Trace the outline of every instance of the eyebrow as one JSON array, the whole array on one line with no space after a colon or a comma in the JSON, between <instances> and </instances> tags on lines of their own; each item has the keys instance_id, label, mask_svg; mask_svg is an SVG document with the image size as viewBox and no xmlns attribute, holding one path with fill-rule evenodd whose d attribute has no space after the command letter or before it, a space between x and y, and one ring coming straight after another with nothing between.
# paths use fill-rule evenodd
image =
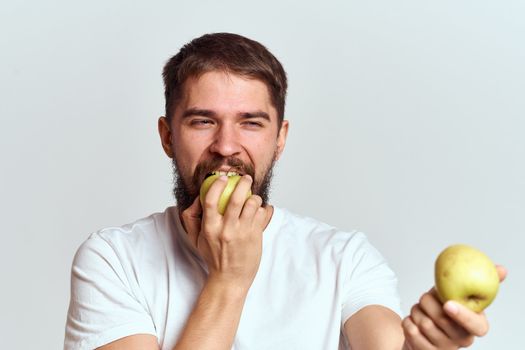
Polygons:
<instances>
[{"instance_id":1,"label":"eyebrow","mask_svg":"<svg viewBox=\"0 0 525 350\"><path fill-rule=\"evenodd\" d=\"M182 116L183 119L192 116L215 117L216 115L215 111L205 109L195 108L190 108L186 110L185 110Z\"/></svg>"},{"instance_id":2,"label":"eyebrow","mask_svg":"<svg viewBox=\"0 0 525 350\"><path fill-rule=\"evenodd\" d=\"M268 113L261 111L256 111L254 112L246 112L240 113L240 116L244 119L248 119L261 118L266 120L270 122L271 120L268 114Z\"/></svg>"},{"instance_id":3,"label":"eyebrow","mask_svg":"<svg viewBox=\"0 0 525 350\"><path fill-rule=\"evenodd\" d=\"M192 116L215 117L217 116L217 113L211 110L198 108L190 108L185 110L182 116L183 119ZM254 111L252 112L242 112L238 114L241 118L246 119L250 119L261 118L266 120L271 121L269 114L263 111Z\"/></svg>"}]
</instances>

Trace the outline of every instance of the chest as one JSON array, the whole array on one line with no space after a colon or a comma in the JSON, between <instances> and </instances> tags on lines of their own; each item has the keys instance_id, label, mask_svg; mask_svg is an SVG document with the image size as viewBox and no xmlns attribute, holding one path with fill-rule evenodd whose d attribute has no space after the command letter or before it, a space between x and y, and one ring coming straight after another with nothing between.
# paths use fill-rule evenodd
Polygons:
<instances>
[{"instance_id":1,"label":"chest","mask_svg":"<svg viewBox=\"0 0 525 350\"><path fill-rule=\"evenodd\" d=\"M337 272L330 263L316 260L284 256L263 257L256 277L251 287L243 309L233 349L337 349L340 341L341 315L341 295ZM186 257L171 265L165 265L162 272L152 275L155 279L143 284L151 287L147 292L148 307L157 331L162 349L172 349L192 310L206 279L206 271L196 259Z\"/></svg>"}]
</instances>

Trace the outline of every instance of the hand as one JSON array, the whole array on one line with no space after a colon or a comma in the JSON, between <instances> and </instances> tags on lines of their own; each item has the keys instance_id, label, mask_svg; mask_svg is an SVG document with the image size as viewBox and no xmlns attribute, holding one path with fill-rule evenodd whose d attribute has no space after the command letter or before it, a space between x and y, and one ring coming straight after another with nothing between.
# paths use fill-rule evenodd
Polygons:
<instances>
[{"instance_id":1,"label":"hand","mask_svg":"<svg viewBox=\"0 0 525 350\"><path fill-rule=\"evenodd\" d=\"M206 262L209 270L209 280L224 282L229 286L237 286L247 291L251 285L258 269L262 253L262 233L271 215L271 208L263 207L261 196L253 195L245 201L246 195L252 184L252 178L248 175L244 175L233 192L224 215L220 214L217 209L218 200L227 183L226 176L220 177L211 185L201 208L199 197L194 202L188 209L181 213L181 217L189 238Z\"/></svg>"},{"instance_id":2,"label":"hand","mask_svg":"<svg viewBox=\"0 0 525 350\"><path fill-rule=\"evenodd\" d=\"M402 325L405 336L405 350L454 350L472 345L475 336L483 336L488 332L489 326L486 316L483 312L479 313L475 313L462 305L453 301L449 301L442 305L437 296L435 289L433 287L430 291L422 295L419 302L412 307L410 315L404 319ZM501 282L505 279L507 272L505 268L501 266L497 266Z\"/></svg>"}]
</instances>

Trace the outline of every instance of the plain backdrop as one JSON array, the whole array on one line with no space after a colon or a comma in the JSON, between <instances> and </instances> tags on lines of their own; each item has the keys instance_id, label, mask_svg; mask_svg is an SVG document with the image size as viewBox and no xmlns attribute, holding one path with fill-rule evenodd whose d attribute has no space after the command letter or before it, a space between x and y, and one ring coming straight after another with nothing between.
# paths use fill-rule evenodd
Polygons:
<instances>
[{"instance_id":1,"label":"plain backdrop","mask_svg":"<svg viewBox=\"0 0 525 350\"><path fill-rule=\"evenodd\" d=\"M319 2L274 0L266 1L35 1L5 1L0 8L0 171L1 231L0 258L0 340L4 349L61 349L69 297L70 266L75 251L88 234L103 227L125 224L173 205L171 167L159 144L156 119L163 114L162 65L186 42L205 33L223 31L239 33L263 42L282 62L288 74L290 87L286 115L291 124L287 148L277 167L271 202L345 229L363 230L398 274L404 313L433 283L433 262L438 253L449 244L461 242L476 246L510 270L496 301L487 311L492 326L488 335L475 343L473 349L522 349L522 316L525 311L525 163L525 1L470 0L330 1Z\"/></svg>"}]
</instances>

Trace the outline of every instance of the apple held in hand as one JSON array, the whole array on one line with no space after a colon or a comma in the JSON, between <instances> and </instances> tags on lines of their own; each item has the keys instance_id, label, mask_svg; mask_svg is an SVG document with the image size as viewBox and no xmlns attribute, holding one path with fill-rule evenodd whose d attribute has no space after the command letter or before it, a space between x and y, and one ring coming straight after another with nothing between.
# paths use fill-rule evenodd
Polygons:
<instances>
[{"instance_id":1,"label":"apple held in hand","mask_svg":"<svg viewBox=\"0 0 525 350\"><path fill-rule=\"evenodd\" d=\"M499 278L498 273L494 264L485 254L478 250L466 245L459 244L450 246L440 253L435 263L435 285L438 296L443 303L449 300L454 300L476 312L480 312L492 303L498 291L499 285Z\"/></svg>"},{"instance_id":2,"label":"apple held in hand","mask_svg":"<svg viewBox=\"0 0 525 350\"><path fill-rule=\"evenodd\" d=\"M201 186L200 191L200 201L202 205L206 195L210 187L214 181L218 179L222 175L227 175L228 179L227 184L220 197L218 203L218 212L222 215L224 214L230 198L237 184L240 180L241 176L234 172L214 172L204 180ZM245 195L247 200L252 194L251 190Z\"/></svg>"}]
</instances>

